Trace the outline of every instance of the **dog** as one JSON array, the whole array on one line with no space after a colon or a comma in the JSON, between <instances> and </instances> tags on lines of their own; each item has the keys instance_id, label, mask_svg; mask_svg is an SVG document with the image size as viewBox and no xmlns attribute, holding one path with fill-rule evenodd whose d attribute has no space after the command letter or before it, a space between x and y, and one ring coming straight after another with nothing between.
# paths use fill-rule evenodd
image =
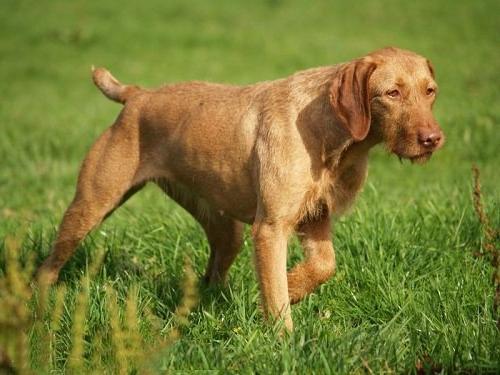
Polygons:
<instances>
[{"instance_id":1,"label":"dog","mask_svg":"<svg viewBox=\"0 0 500 375\"><path fill-rule=\"evenodd\" d=\"M74 198L63 218L52 252L38 270L38 280L49 283L56 282L60 270L87 234L148 182L153 182L198 220L206 234L211 251L205 277L208 283L223 283L242 243L244 224L251 224L255 250L255 265L261 293L264 317L282 320L287 331L293 328L290 305L299 301L334 274L336 266L331 237L331 218L341 214L352 205L366 178L369 149L380 143L398 157L422 164L444 144L444 136L431 111L438 91L432 65L427 59L413 52L390 47L381 49L346 63L300 71L286 78L244 86L237 86L196 81L166 85L155 90L122 84L103 68L93 69L93 81L106 97L124 105L114 124L97 139L83 161ZM294 232L300 239L306 259L287 272L287 241Z\"/></svg>"}]
</instances>

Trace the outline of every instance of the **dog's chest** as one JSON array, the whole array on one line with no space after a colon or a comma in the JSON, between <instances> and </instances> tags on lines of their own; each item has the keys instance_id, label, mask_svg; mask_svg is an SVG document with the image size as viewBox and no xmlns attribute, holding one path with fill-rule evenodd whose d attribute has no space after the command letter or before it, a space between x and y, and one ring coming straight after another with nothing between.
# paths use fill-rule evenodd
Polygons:
<instances>
[{"instance_id":1,"label":"dog's chest","mask_svg":"<svg viewBox=\"0 0 500 375\"><path fill-rule=\"evenodd\" d=\"M332 212L337 215L339 215L346 211L351 206L362 187L366 179L367 173L367 165L366 160L361 160L363 161L353 164L349 164L339 168L336 175L333 178L333 182L331 194L332 196Z\"/></svg>"},{"instance_id":2,"label":"dog's chest","mask_svg":"<svg viewBox=\"0 0 500 375\"><path fill-rule=\"evenodd\" d=\"M362 187L366 179L367 171L367 158L357 158L353 159L349 158L340 163L333 168L325 168L322 172L321 177L314 182L311 188L307 193L304 208L305 213L309 218L317 215L325 208L333 215L338 216L342 214L351 207L355 199Z\"/></svg>"}]
</instances>

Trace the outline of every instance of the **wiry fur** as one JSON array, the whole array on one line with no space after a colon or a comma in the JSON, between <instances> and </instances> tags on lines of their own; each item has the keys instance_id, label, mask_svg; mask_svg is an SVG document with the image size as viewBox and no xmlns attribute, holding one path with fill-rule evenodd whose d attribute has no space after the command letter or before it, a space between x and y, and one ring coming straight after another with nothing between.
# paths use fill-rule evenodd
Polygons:
<instances>
[{"instance_id":1,"label":"wiry fur","mask_svg":"<svg viewBox=\"0 0 500 375\"><path fill-rule=\"evenodd\" d=\"M237 254L242 241L243 223L251 223L255 247L255 262L266 314L283 317L287 328L292 328L289 304L300 300L332 275L335 269L335 257L331 240L330 218L343 212L352 204L366 177L368 153L371 147L382 141L393 154L416 161L425 159L443 144L443 137L430 111L435 94L429 91L435 84L432 69L426 59L409 51L387 48L347 63L302 71L283 79L246 86L236 86L199 82L191 82L168 85L152 90L121 84L107 70L100 68L93 70L93 81L107 97L125 105L114 124L99 137L85 158L80 172L75 197L64 217L52 253L39 270L39 278L51 282L56 280L61 268L87 233L149 181L153 181L197 219L205 231L212 251L205 277L210 282L224 282L228 270ZM299 234L307 258L286 274L287 238L295 231ZM386 93L398 91L397 99Z\"/></svg>"}]
</instances>

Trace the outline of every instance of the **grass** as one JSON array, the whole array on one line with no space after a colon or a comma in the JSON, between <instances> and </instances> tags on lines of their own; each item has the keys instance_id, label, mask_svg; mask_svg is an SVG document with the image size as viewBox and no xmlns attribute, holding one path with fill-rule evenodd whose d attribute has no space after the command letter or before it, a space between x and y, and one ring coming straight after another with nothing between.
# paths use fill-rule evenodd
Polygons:
<instances>
[{"instance_id":1,"label":"grass","mask_svg":"<svg viewBox=\"0 0 500 375\"><path fill-rule=\"evenodd\" d=\"M219 372L268 373L396 373L417 372L421 367L436 371L492 373L500 372L500 335L492 311L494 292L491 266L486 258L473 256L485 243L473 206L471 163L479 165L484 203L493 227L500 226L500 138L497 130L500 120L498 24L499 3L495 1L359 1L336 5L326 1L260 1L245 3L223 0L216 3L192 0L169 2L52 1L37 2L5 0L0 15L0 79L2 83L0 155L0 240L15 233L21 240L20 257L23 262L33 255L37 264L48 254L58 223L73 194L78 166L91 143L113 120L120 108L103 98L90 83L90 65L106 66L122 81L150 85L192 79L245 83L281 77L303 68L342 62L388 44L416 50L433 61L441 93L434 111L447 136L447 144L425 167L401 163L381 150L373 151L368 182L352 213L338 220L334 225L338 267L337 276L292 310L296 332L284 340L277 339L274 328L264 325L258 306L258 291L252 266L252 246L248 232L242 252L231 270L229 287L222 290L201 289L201 302L189 316L190 324L181 329L181 338L150 359L155 371L215 370ZM151 310L155 323L141 330L145 351L174 325L176 307L180 300L184 258L187 253L197 274L201 276L207 260L208 246L199 226L183 211L151 186L140 193L88 237L60 275L67 292L51 352L53 373L63 373L70 365L74 302L82 285L80 280L103 248L105 256L100 271L92 278L85 321L84 361L92 362L92 355L102 356L102 371L113 372L113 363L108 348L92 344L112 332L107 322L106 287L112 287L123 302L131 290L136 290L138 311ZM296 240L290 246L290 265L302 257ZM5 276L5 245L0 245L0 276ZM139 326L147 318L139 313ZM40 339L31 335L33 345Z\"/></svg>"}]
</instances>

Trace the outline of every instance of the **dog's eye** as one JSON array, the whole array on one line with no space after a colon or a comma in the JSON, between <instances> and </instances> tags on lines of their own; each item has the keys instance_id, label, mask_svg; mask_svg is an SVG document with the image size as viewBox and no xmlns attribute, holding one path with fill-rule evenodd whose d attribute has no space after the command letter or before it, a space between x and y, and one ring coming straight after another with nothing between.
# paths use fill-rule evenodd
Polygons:
<instances>
[{"instance_id":1,"label":"dog's eye","mask_svg":"<svg viewBox=\"0 0 500 375\"><path fill-rule=\"evenodd\" d=\"M401 95L400 94L399 90L395 89L391 90L390 89L387 93L388 96L392 98L397 98Z\"/></svg>"},{"instance_id":2,"label":"dog's eye","mask_svg":"<svg viewBox=\"0 0 500 375\"><path fill-rule=\"evenodd\" d=\"M426 94L427 96L431 96L435 94L435 89L431 87L429 87L428 89L427 87Z\"/></svg>"}]
</instances>

